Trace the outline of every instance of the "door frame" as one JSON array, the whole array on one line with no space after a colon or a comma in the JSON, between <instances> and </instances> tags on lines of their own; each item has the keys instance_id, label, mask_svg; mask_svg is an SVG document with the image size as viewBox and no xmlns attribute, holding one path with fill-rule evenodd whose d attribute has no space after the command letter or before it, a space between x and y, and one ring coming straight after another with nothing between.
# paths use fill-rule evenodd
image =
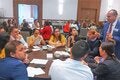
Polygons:
<instances>
[{"instance_id":1,"label":"door frame","mask_svg":"<svg viewBox=\"0 0 120 80\"><path fill-rule=\"evenodd\" d=\"M42 11L43 7L42 9L43 1L44 0L13 0L13 14L15 19L16 19L18 25L18 4L24 4L33 5L37 5L38 7L38 19L40 22L40 26L42 23Z\"/></svg>"}]
</instances>

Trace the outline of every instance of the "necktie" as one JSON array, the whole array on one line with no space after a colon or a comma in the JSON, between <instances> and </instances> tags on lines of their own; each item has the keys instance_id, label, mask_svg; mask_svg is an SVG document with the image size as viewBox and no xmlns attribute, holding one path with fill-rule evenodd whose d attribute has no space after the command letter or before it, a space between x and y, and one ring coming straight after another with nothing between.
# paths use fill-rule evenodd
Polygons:
<instances>
[{"instance_id":1,"label":"necktie","mask_svg":"<svg viewBox=\"0 0 120 80\"><path fill-rule=\"evenodd\" d=\"M105 41L109 41L107 40L108 34L111 34L112 30L112 25L113 27L112 22L109 26L109 28L107 32L107 34L105 40Z\"/></svg>"},{"instance_id":2,"label":"necktie","mask_svg":"<svg viewBox=\"0 0 120 80\"><path fill-rule=\"evenodd\" d=\"M108 33L111 33L112 29L112 22L109 27Z\"/></svg>"}]
</instances>

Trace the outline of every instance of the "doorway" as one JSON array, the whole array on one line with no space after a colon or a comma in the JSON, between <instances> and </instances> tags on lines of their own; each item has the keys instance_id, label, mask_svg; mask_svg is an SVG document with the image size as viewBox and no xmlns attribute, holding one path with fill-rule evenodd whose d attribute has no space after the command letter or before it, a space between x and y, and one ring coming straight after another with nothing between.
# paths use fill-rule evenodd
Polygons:
<instances>
[{"instance_id":1,"label":"doorway","mask_svg":"<svg viewBox=\"0 0 120 80\"><path fill-rule=\"evenodd\" d=\"M23 21L23 19L27 19L25 20L29 23L30 27L34 21L34 19L38 19L38 6L36 5L20 4L18 4L18 20L19 26Z\"/></svg>"},{"instance_id":2,"label":"doorway","mask_svg":"<svg viewBox=\"0 0 120 80\"><path fill-rule=\"evenodd\" d=\"M19 21L19 18L21 18L21 17L19 17L19 10L18 10L19 8L18 7L19 4L22 4L22 5L25 4L25 7L26 5L34 5L37 7L35 10L37 9L38 10L38 12L35 11L35 15L37 13L37 16L38 18L37 18L40 21L40 25L42 24L42 5L44 4L42 3L43 0L13 0L13 5L14 7L13 7L14 17L17 21L19 25L21 22ZM22 15L27 12L25 11L22 13ZM36 16L33 16L34 19L36 19ZM32 14L31 16L34 15ZM20 14L21 15L21 14ZM23 17L22 18L23 18Z\"/></svg>"}]
</instances>

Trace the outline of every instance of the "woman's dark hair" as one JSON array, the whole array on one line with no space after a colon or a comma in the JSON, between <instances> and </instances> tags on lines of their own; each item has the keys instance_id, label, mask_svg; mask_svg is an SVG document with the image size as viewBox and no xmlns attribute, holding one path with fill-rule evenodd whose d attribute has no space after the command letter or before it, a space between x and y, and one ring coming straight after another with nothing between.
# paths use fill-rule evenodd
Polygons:
<instances>
[{"instance_id":1,"label":"woman's dark hair","mask_svg":"<svg viewBox=\"0 0 120 80\"><path fill-rule=\"evenodd\" d=\"M7 22L5 20L2 24L3 26L7 26Z\"/></svg>"},{"instance_id":2,"label":"woman's dark hair","mask_svg":"<svg viewBox=\"0 0 120 80\"><path fill-rule=\"evenodd\" d=\"M73 35L71 33L74 28L77 32L77 29L74 27L72 27L71 29L70 27L69 36ZM79 39L78 35L75 35L74 38L75 41L78 41Z\"/></svg>"},{"instance_id":3,"label":"woman's dark hair","mask_svg":"<svg viewBox=\"0 0 120 80\"><path fill-rule=\"evenodd\" d=\"M55 34L54 34L56 29L58 29L60 32L60 29L58 28L54 28L52 36L53 35L55 38ZM61 34L61 32L59 36L58 35L58 40L61 41L61 36L62 38Z\"/></svg>"},{"instance_id":4,"label":"woman's dark hair","mask_svg":"<svg viewBox=\"0 0 120 80\"><path fill-rule=\"evenodd\" d=\"M4 26L5 31L8 32L8 29L6 21L4 21L1 25L3 28Z\"/></svg>"},{"instance_id":5,"label":"woman's dark hair","mask_svg":"<svg viewBox=\"0 0 120 80\"><path fill-rule=\"evenodd\" d=\"M2 50L5 46L9 40L10 38L9 34L5 33L7 32L4 32L0 33L0 54Z\"/></svg>"},{"instance_id":6,"label":"woman's dark hair","mask_svg":"<svg viewBox=\"0 0 120 80\"><path fill-rule=\"evenodd\" d=\"M8 19L7 21L9 25L11 21L11 20L12 19Z\"/></svg>"},{"instance_id":7,"label":"woman's dark hair","mask_svg":"<svg viewBox=\"0 0 120 80\"><path fill-rule=\"evenodd\" d=\"M45 21L44 26L49 26L50 25L48 21Z\"/></svg>"},{"instance_id":8,"label":"woman's dark hair","mask_svg":"<svg viewBox=\"0 0 120 80\"><path fill-rule=\"evenodd\" d=\"M114 60L115 56L114 54L115 50L115 46L114 48L115 44L112 42L103 42L101 45L102 50L106 50L105 51L109 57L113 58Z\"/></svg>"},{"instance_id":9,"label":"woman's dark hair","mask_svg":"<svg viewBox=\"0 0 120 80\"><path fill-rule=\"evenodd\" d=\"M36 29L33 29L32 33L33 35L36 30L40 31L39 30L39 29L35 28Z\"/></svg>"},{"instance_id":10,"label":"woman's dark hair","mask_svg":"<svg viewBox=\"0 0 120 80\"><path fill-rule=\"evenodd\" d=\"M73 27L71 28L70 29L69 34L70 36L73 29L74 29L78 30L74 27Z\"/></svg>"},{"instance_id":11,"label":"woman's dark hair","mask_svg":"<svg viewBox=\"0 0 120 80\"><path fill-rule=\"evenodd\" d=\"M34 22L38 21L38 19L35 19Z\"/></svg>"}]
</instances>

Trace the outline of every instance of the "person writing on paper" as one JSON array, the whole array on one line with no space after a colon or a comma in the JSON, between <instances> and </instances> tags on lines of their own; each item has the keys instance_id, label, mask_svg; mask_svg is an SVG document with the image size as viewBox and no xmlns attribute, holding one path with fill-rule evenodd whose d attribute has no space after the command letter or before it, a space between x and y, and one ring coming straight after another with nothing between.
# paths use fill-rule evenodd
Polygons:
<instances>
[{"instance_id":1,"label":"person writing on paper","mask_svg":"<svg viewBox=\"0 0 120 80\"><path fill-rule=\"evenodd\" d=\"M2 78L4 80L28 80L28 76L25 64L22 62L26 59L26 55L24 45L19 41L14 40L9 42L8 42L5 47L5 53L6 57L0 60L0 78Z\"/></svg>"},{"instance_id":2,"label":"person writing on paper","mask_svg":"<svg viewBox=\"0 0 120 80\"><path fill-rule=\"evenodd\" d=\"M33 35L31 35L28 39L28 45L30 46L34 46L42 44L43 46L45 43L45 42L42 36L43 35L40 35L39 29L35 28L33 31Z\"/></svg>"},{"instance_id":3,"label":"person writing on paper","mask_svg":"<svg viewBox=\"0 0 120 80\"><path fill-rule=\"evenodd\" d=\"M49 75L51 78L51 80L93 80L93 75L90 68L85 64L87 63L84 63L84 60L88 53L89 49L89 44L88 46L87 42L83 41L79 41L75 43L71 49L70 55L71 53L71 58L69 58L64 61L59 60L55 60L52 64L49 71Z\"/></svg>"},{"instance_id":4,"label":"person writing on paper","mask_svg":"<svg viewBox=\"0 0 120 80\"><path fill-rule=\"evenodd\" d=\"M51 36L49 41L49 45L57 47L64 46L66 45L66 39L64 35L60 33L60 29L59 28L55 28L52 35Z\"/></svg>"}]
</instances>

